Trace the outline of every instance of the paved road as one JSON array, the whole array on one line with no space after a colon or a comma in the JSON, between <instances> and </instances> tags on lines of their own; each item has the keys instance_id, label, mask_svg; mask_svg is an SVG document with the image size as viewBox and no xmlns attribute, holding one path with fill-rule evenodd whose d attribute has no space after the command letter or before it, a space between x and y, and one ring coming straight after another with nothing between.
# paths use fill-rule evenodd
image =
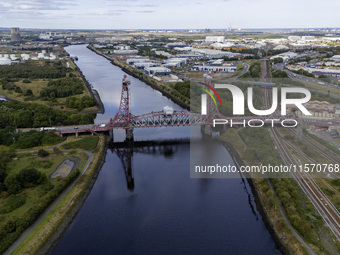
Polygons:
<instances>
[{"instance_id":1,"label":"paved road","mask_svg":"<svg viewBox=\"0 0 340 255\"><path fill-rule=\"evenodd\" d=\"M284 63L279 63L274 65L273 68L275 70L280 70L286 72L289 78L294 79L302 80L303 81L312 83L326 87L332 88L339 89L339 93L338 95L334 95L332 96L336 96L336 98L340 98L340 86L325 82L323 82L319 80L314 78L308 77L302 75L296 74L290 71L285 69L285 66L289 63L285 62L282 62ZM329 94L327 92L317 91L317 92L325 94Z\"/></svg>"},{"instance_id":2,"label":"paved road","mask_svg":"<svg viewBox=\"0 0 340 255\"><path fill-rule=\"evenodd\" d=\"M245 63L241 62L240 63L244 65L244 68L242 72L236 76L230 78L230 80L235 80L245 74L249 69L249 65Z\"/></svg>"}]
</instances>

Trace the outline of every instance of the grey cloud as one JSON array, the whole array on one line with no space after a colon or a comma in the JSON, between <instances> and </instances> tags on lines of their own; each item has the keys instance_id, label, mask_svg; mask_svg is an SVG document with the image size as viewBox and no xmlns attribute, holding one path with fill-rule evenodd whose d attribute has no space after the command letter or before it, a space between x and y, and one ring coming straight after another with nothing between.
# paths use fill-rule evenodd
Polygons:
<instances>
[{"instance_id":1,"label":"grey cloud","mask_svg":"<svg viewBox=\"0 0 340 255\"><path fill-rule=\"evenodd\" d=\"M157 11L151 10L140 10L135 12L142 13L153 13Z\"/></svg>"},{"instance_id":2,"label":"grey cloud","mask_svg":"<svg viewBox=\"0 0 340 255\"><path fill-rule=\"evenodd\" d=\"M1 5L7 9L8 10L21 10L25 11L32 10L38 10L42 11L51 10L62 10L69 9L66 7L70 6L74 6L78 5L69 1L61 0L29 0L31 1L23 0L2 0L2 1Z\"/></svg>"}]
</instances>

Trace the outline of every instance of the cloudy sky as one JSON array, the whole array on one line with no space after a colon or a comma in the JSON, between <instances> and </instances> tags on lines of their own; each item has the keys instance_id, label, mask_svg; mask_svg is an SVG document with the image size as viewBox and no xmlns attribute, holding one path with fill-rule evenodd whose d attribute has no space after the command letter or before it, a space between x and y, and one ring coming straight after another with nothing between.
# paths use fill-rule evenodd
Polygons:
<instances>
[{"instance_id":1,"label":"cloudy sky","mask_svg":"<svg viewBox=\"0 0 340 255\"><path fill-rule=\"evenodd\" d=\"M340 27L340 0L334 0L246 0L164 0L71 0L0 0L0 27L42 28L67 29L65 28L82 29L167 29L226 28L230 25L234 28L279 28Z\"/></svg>"}]
</instances>

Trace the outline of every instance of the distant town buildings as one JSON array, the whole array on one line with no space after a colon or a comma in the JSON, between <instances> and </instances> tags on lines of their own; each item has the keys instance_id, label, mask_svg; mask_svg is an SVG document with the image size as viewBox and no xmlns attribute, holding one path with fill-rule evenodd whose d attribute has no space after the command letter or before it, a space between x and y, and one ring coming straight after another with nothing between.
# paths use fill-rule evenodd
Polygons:
<instances>
[{"instance_id":1,"label":"distant town buildings","mask_svg":"<svg viewBox=\"0 0 340 255\"><path fill-rule=\"evenodd\" d=\"M313 118L318 119L318 118L323 119L331 119L335 117L335 113L336 105L330 103L326 101L309 101L309 102L304 104L304 105L312 115ZM295 112L296 115L301 118L306 117L301 111L297 109L295 105L287 105L288 109Z\"/></svg>"},{"instance_id":2,"label":"distant town buildings","mask_svg":"<svg viewBox=\"0 0 340 255\"><path fill-rule=\"evenodd\" d=\"M213 42L211 43L215 42L219 42L221 43L225 42L225 36L207 36L205 40L207 42Z\"/></svg>"},{"instance_id":3,"label":"distant town buildings","mask_svg":"<svg viewBox=\"0 0 340 255\"><path fill-rule=\"evenodd\" d=\"M42 33L39 35L39 39L42 40L53 40L52 32L48 32L50 33ZM56 37L56 32L55 35Z\"/></svg>"}]
</instances>

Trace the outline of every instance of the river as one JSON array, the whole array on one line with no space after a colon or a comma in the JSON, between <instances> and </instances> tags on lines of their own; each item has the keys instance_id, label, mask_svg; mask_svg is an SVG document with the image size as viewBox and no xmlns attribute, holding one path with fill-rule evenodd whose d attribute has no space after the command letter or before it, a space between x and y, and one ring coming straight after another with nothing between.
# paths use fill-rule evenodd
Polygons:
<instances>
[{"instance_id":1,"label":"river","mask_svg":"<svg viewBox=\"0 0 340 255\"><path fill-rule=\"evenodd\" d=\"M190 158L190 144L169 145L165 150L159 149L133 152L132 165L134 177L134 190L128 189L121 161L116 154L109 150L106 159L92 190L79 212L68 229L49 254L57 254L280 254L255 205L250 187L241 178L219 179L192 179L189 172ZM106 122L115 115L119 106L122 76L125 74L120 68L113 65L106 59L87 49L85 45L76 45L65 48L70 55L79 57L77 64L87 79L99 93L105 107L105 113L98 115L95 121L99 123ZM159 110L168 105L176 109L182 109L162 95L137 79L130 77L131 83L132 113L139 114ZM134 130L135 140L159 140L189 138L189 127L174 127L172 128L154 128ZM222 145L216 144L212 152L207 154L203 145L200 155L214 155L220 164L234 164L228 152ZM115 139L122 139L123 135L116 131Z\"/></svg>"}]
</instances>

